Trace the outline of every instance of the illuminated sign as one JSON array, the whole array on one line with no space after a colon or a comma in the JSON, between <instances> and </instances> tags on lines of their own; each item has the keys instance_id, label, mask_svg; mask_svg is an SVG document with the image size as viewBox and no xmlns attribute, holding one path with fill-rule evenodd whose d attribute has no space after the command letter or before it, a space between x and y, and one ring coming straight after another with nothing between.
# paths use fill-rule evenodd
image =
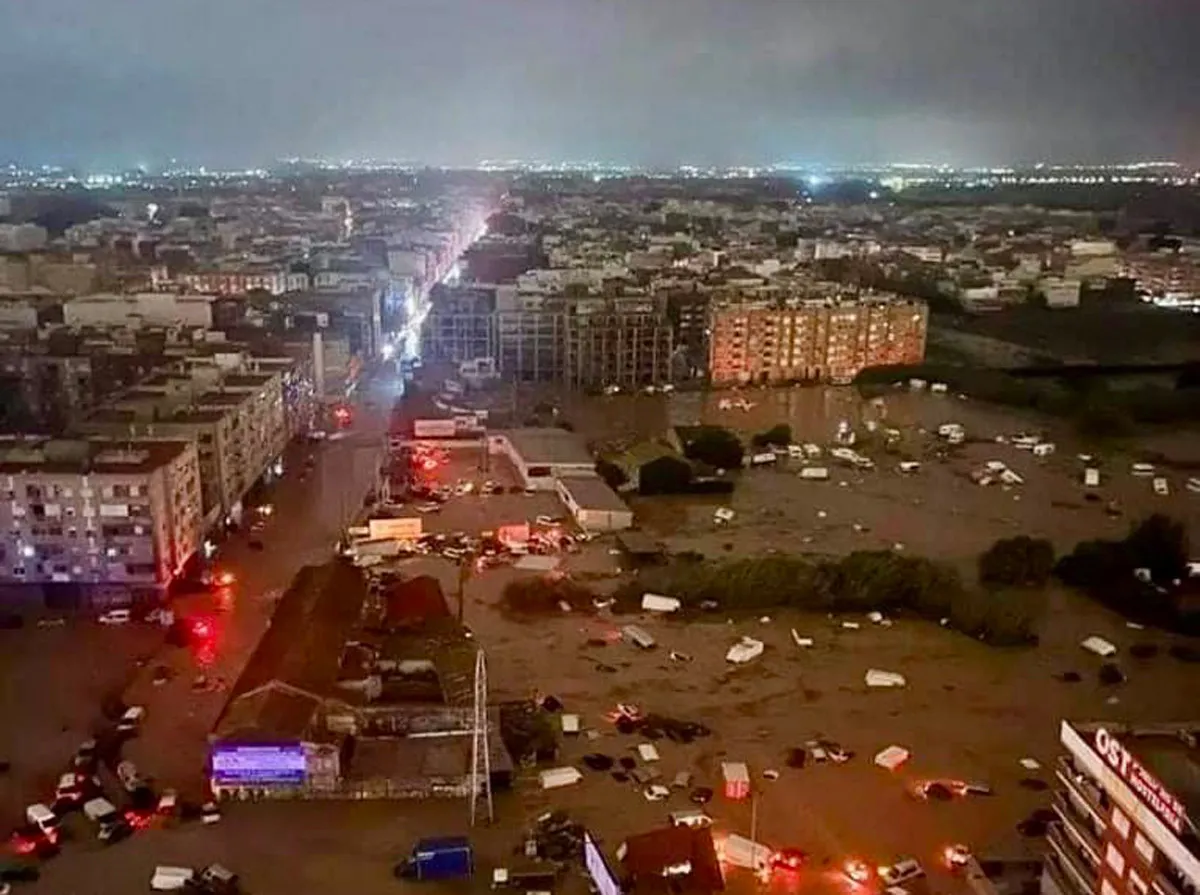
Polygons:
<instances>
[{"instance_id":1,"label":"illuminated sign","mask_svg":"<svg viewBox=\"0 0 1200 895\"><path fill-rule=\"evenodd\" d=\"M1116 737L1105 729L1100 727L1095 734L1095 748L1104 761L1124 780L1144 803L1177 834L1182 834L1185 826L1186 811L1181 803L1160 781L1138 762Z\"/></svg>"},{"instance_id":2,"label":"illuminated sign","mask_svg":"<svg viewBox=\"0 0 1200 895\"><path fill-rule=\"evenodd\" d=\"M307 764L303 746L299 744L269 745L246 745L220 744L215 746L211 755L212 779L216 785L234 786L245 785L302 785L306 780Z\"/></svg>"},{"instance_id":3,"label":"illuminated sign","mask_svg":"<svg viewBox=\"0 0 1200 895\"><path fill-rule=\"evenodd\" d=\"M599 895L622 895L621 887L609 867L601 851L589 833L585 832L583 839L585 867Z\"/></svg>"}]
</instances>

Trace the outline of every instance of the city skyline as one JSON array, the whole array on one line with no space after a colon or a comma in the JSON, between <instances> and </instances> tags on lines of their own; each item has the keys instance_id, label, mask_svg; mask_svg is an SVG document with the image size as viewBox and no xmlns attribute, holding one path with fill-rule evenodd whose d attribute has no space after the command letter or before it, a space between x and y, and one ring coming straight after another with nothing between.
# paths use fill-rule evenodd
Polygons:
<instances>
[{"instance_id":1,"label":"city skyline","mask_svg":"<svg viewBox=\"0 0 1200 895\"><path fill-rule=\"evenodd\" d=\"M75 0L0 9L0 31L10 36L0 72L23 89L0 96L0 110L19 125L0 139L0 157L116 170L178 158L219 167L237 167L286 156L409 158L453 166L475 165L482 158L605 159L636 166L877 163L880 158L910 158L957 165L998 165L1029 158L1078 163L1171 157L1188 166L1200 162L1200 141L1187 116L1200 68L1187 52L1187 36L1200 29L1200 7L1176 0L1132 4L1109 0L983 4L925 0L900 5L864 0L851 4L656 0L655 4L607 0L567 6L544 0L353 2L335 8L317 0L240 4L218 0L198 12L135 3L104 9Z\"/></svg>"}]
</instances>

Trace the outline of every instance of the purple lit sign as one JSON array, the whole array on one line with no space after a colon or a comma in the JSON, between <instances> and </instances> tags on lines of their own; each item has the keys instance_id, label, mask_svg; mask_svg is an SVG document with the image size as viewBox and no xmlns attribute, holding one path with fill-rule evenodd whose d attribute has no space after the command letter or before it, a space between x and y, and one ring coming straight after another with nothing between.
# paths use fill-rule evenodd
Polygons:
<instances>
[{"instance_id":1,"label":"purple lit sign","mask_svg":"<svg viewBox=\"0 0 1200 895\"><path fill-rule=\"evenodd\" d=\"M306 778L307 764L303 747L299 744L265 745L245 745L223 744L215 746L211 755L212 779L215 784L228 786L251 785L303 784Z\"/></svg>"}]
</instances>

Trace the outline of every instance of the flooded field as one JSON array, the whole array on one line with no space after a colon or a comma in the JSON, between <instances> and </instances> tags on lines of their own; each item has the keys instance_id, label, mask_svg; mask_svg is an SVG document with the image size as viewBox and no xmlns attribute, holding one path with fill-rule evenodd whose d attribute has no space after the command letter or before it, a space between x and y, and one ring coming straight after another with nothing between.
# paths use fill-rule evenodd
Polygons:
<instances>
[{"instance_id":1,"label":"flooded field","mask_svg":"<svg viewBox=\"0 0 1200 895\"><path fill-rule=\"evenodd\" d=\"M795 441L817 443L826 453L808 464L829 468L828 482L802 480L795 460L740 473L737 489L730 498L631 498L639 525L676 549L692 549L708 555L757 553L768 549L840 554L855 549L900 549L957 561L970 561L997 538L1025 534L1049 538L1062 551L1087 538L1123 536L1132 522L1156 511L1173 515L1200 532L1200 495L1188 492L1184 484L1200 462L1200 434L1187 432L1157 433L1116 444L1087 443L1065 423L949 395L895 389L876 401L865 400L852 388L794 388L784 389L556 399L561 415L596 446L614 447L664 435L670 425L705 423L727 426L746 438L782 423L791 426ZM875 460L874 470L854 469L827 456L839 424L845 420L860 435L855 449ZM1001 461L1024 479L1024 485L975 485L969 475L991 461ZM1055 452L1044 459L995 440L1032 432L1055 444ZM1130 462L1153 455L1171 493L1156 495L1149 479L1130 475ZM938 425L959 422L966 432L967 442L950 452L936 434ZM1085 489L1082 478L1085 465L1101 469L1101 486ZM714 524L713 509L728 505L737 514L731 525ZM900 440L885 451L881 433L886 427L900 430ZM908 475L898 471L900 460L920 461L920 471ZM1119 515L1105 512L1112 501Z\"/></svg>"}]
</instances>

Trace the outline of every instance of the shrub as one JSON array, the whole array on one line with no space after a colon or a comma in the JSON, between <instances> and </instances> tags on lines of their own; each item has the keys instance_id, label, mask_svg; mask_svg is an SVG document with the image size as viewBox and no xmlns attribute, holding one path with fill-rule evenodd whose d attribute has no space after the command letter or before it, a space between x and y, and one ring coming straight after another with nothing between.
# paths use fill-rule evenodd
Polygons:
<instances>
[{"instance_id":1,"label":"shrub","mask_svg":"<svg viewBox=\"0 0 1200 895\"><path fill-rule=\"evenodd\" d=\"M638 490L641 495L650 495L684 494L690 492L693 475L692 467L687 461L675 456L663 456L644 464L641 468L638 479Z\"/></svg>"},{"instance_id":2,"label":"shrub","mask_svg":"<svg viewBox=\"0 0 1200 895\"><path fill-rule=\"evenodd\" d=\"M596 473L603 479L608 486L614 490L619 489L628 483L628 478L621 467L609 461L601 459L596 462L595 469Z\"/></svg>"},{"instance_id":3,"label":"shrub","mask_svg":"<svg viewBox=\"0 0 1200 895\"><path fill-rule=\"evenodd\" d=\"M575 610L593 610L593 592L585 586L569 578L549 575L548 576L521 578L508 582L502 593L502 605L508 611L517 615L536 615L563 612L561 604L565 603Z\"/></svg>"},{"instance_id":4,"label":"shrub","mask_svg":"<svg viewBox=\"0 0 1200 895\"><path fill-rule=\"evenodd\" d=\"M1162 626L1188 633L1200 627L1200 617L1188 614L1186 597L1174 588L1175 579L1186 579L1188 552L1187 532L1183 524L1164 515L1156 514L1135 525L1122 541L1096 540L1080 542L1073 551L1058 562L1055 572L1063 583L1081 590L1125 616L1133 620ZM1151 581L1138 580L1134 571L1140 568L1149 569Z\"/></svg>"},{"instance_id":5,"label":"shrub","mask_svg":"<svg viewBox=\"0 0 1200 895\"><path fill-rule=\"evenodd\" d=\"M684 457L718 469L737 469L743 464L744 448L741 442L733 432L721 426L694 426L683 446Z\"/></svg>"},{"instance_id":6,"label":"shrub","mask_svg":"<svg viewBox=\"0 0 1200 895\"><path fill-rule=\"evenodd\" d=\"M755 448L777 447L785 447L792 443L792 431L790 426L786 424L779 424L764 432L753 435L751 443Z\"/></svg>"},{"instance_id":7,"label":"shrub","mask_svg":"<svg viewBox=\"0 0 1200 895\"><path fill-rule=\"evenodd\" d=\"M1040 587L1045 585L1054 571L1055 555L1053 546L1047 539L1037 539L1022 535L1013 538L999 539L979 557L978 566L979 580L986 585L996 587Z\"/></svg>"},{"instance_id":8,"label":"shrub","mask_svg":"<svg viewBox=\"0 0 1200 895\"><path fill-rule=\"evenodd\" d=\"M1037 594L1026 591L1003 593L967 591L953 568L921 557L904 556L888 551L859 551L837 560L811 561L800 557L780 555L715 562L691 561L645 571L616 594L621 609L636 609L644 592L665 593L680 599L686 608L695 609L704 601L716 601L724 610L755 612L786 607L815 611L859 612L908 610L935 621L948 617L953 628L997 645L1025 644L1035 639L1034 628L1041 609Z\"/></svg>"},{"instance_id":9,"label":"shrub","mask_svg":"<svg viewBox=\"0 0 1200 895\"><path fill-rule=\"evenodd\" d=\"M1125 544L1135 568L1140 567L1149 568L1153 581L1166 582L1186 577L1189 557L1189 543L1185 524L1162 514L1153 514L1135 526L1125 540Z\"/></svg>"}]
</instances>

